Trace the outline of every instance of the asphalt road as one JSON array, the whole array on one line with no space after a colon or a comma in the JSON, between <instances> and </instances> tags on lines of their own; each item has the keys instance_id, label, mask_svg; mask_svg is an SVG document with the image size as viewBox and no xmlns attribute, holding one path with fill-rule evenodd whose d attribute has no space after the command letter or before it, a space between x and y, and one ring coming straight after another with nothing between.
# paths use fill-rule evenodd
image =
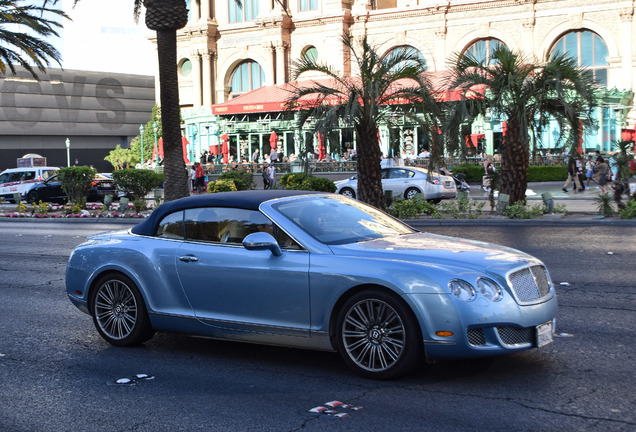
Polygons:
<instances>
[{"instance_id":1,"label":"asphalt road","mask_svg":"<svg viewBox=\"0 0 636 432\"><path fill-rule=\"evenodd\" d=\"M555 343L541 349L492 359L445 362L423 367L419 372L400 380L385 382L365 380L352 374L336 354L208 340L173 334L158 334L142 348L114 348L101 340L88 317L70 304L64 291L64 270L70 252L88 233L127 227L101 223L0 221L0 427L0 431L341 431L635 431L635 337L636 281L634 267L636 226L524 225L473 226L469 224L428 227L429 231L510 245L539 257L547 263L557 287L560 305ZM353 405L349 408L336 408L342 417L311 413L311 409L334 400Z\"/></svg>"}]
</instances>

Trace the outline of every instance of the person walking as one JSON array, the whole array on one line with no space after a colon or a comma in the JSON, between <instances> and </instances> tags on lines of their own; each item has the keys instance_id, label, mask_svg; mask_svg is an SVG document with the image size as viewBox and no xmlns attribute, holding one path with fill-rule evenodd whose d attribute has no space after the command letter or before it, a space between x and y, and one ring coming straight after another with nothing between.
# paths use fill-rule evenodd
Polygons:
<instances>
[{"instance_id":1,"label":"person walking","mask_svg":"<svg viewBox=\"0 0 636 432\"><path fill-rule=\"evenodd\" d=\"M196 174L195 165L191 166L189 175L191 183L191 193L194 193L195 189L196 181Z\"/></svg>"},{"instance_id":2,"label":"person walking","mask_svg":"<svg viewBox=\"0 0 636 432\"><path fill-rule=\"evenodd\" d=\"M262 170L262 175L264 187L265 191L266 190L270 188L269 177L269 168L267 165L263 165Z\"/></svg>"},{"instance_id":3,"label":"person walking","mask_svg":"<svg viewBox=\"0 0 636 432\"><path fill-rule=\"evenodd\" d=\"M592 156L590 154L587 159L585 168L586 172L587 185L589 188L590 182L592 179L595 183L599 184L598 183L594 177L594 173L595 161L594 161Z\"/></svg>"},{"instance_id":4,"label":"person walking","mask_svg":"<svg viewBox=\"0 0 636 432\"><path fill-rule=\"evenodd\" d=\"M608 184L607 186L608 178L608 174L610 169L608 164L604 161L596 166L598 173L598 184L600 188L602 193L608 193Z\"/></svg>"},{"instance_id":5,"label":"person walking","mask_svg":"<svg viewBox=\"0 0 636 432\"><path fill-rule=\"evenodd\" d=\"M562 188L562 191L567 193L568 191L567 187L574 181L575 186L574 191L582 191L584 190L581 186L579 181L576 156L572 154L568 158L567 170L568 172L568 177L565 183Z\"/></svg>"},{"instance_id":6,"label":"person walking","mask_svg":"<svg viewBox=\"0 0 636 432\"><path fill-rule=\"evenodd\" d=\"M205 175L202 167L200 163L196 161L195 166L196 166L195 173L195 187L196 193L200 193L204 192L205 180Z\"/></svg>"},{"instance_id":7,"label":"person walking","mask_svg":"<svg viewBox=\"0 0 636 432\"><path fill-rule=\"evenodd\" d=\"M260 157L260 152L259 148L256 148L253 153L252 155L251 162L255 164L259 163Z\"/></svg>"},{"instance_id":8,"label":"person walking","mask_svg":"<svg viewBox=\"0 0 636 432\"><path fill-rule=\"evenodd\" d=\"M276 171L275 167L273 163L271 163L268 168L269 187L270 189L275 187L276 183Z\"/></svg>"}]
</instances>

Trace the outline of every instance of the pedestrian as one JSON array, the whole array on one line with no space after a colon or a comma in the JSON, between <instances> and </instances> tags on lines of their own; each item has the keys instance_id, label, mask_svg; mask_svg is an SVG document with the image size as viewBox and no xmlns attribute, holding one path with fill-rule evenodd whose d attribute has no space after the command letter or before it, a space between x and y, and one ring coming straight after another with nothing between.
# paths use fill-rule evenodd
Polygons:
<instances>
[{"instance_id":1,"label":"pedestrian","mask_svg":"<svg viewBox=\"0 0 636 432\"><path fill-rule=\"evenodd\" d=\"M485 173L482 179L482 187L484 191L489 192L491 191L491 182L493 174L496 170L494 164L494 160L492 156L488 155L484 161L484 171Z\"/></svg>"},{"instance_id":2,"label":"pedestrian","mask_svg":"<svg viewBox=\"0 0 636 432\"><path fill-rule=\"evenodd\" d=\"M276 183L276 171L275 167L273 163L271 163L268 168L269 186L270 189L275 187Z\"/></svg>"},{"instance_id":3,"label":"pedestrian","mask_svg":"<svg viewBox=\"0 0 636 432\"><path fill-rule=\"evenodd\" d=\"M587 186L589 187L590 181L594 180L598 185L598 183L594 177L594 169L595 163L591 155L589 155L587 159L585 168L586 172Z\"/></svg>"},{"instance_id":4,"label":"pedestrian","mask_svg":"<svg viewBox=\"0 0 636 432\"><path fill-rule=\"evenodd\" d=\"M196 166L195 173L195 188L197 193L201 193L204 192L205 175L202 167L200 163L196 161L195 166Z\"/></svg>"},{"instance_id":5,"label":"pedestrian","mask_svg":"<svg viewBox=\"0 0 636 432\"><path fill-rule=\"evenodd\" d=\"M255 164L259 163L260 157L260 152L259 148L256 148L252 155L252 163L256 163Z\"/></svg>"},{"instance_id":6,"label":"pedestrian","mask_svg":"<svg viewBox=\"0 0 636 432\"><path fill-rule=\"evenodd\" d=\"M262 168L262 175L264 187L265 191L266 190L270 188L269 175L269 170L267 165L263 165Z\"/></svg>"},{"instance_id":7,"label":"pedestrian","mask_svg":"<svg viewBox=\"0 0 636 432\"><path fill-rule=\"evenodd\" d=\"M193 165L190 167L190 171L189 175L191 183L191 193L194 193L195 189L196 181L196 174L195 165Z\"/></svg>"},{"instance_id":8,"label":"pedestrian","mask_svg":"<svg viewBox=\"0 0 636 432\"><path fill-rule=\"evenodd\" d=\"M577 164L577 160L575 155L570 155L568 158L568 162L567 167L568 177L565 183L562 188L562 191L567 193L568 191L567 187L574 181L575 186L574 191L581 191L585 190L581 186L579 180Z\"/></svg>"},{"instance_id":9,"label":"pedestrian","mask_svg":"<svg viewBox=\"0 0 636 432\"><path fill-rule=\"evenodd\" d=\"M277 153L276 149L272 149L269 156L270 156L270 159L271 163L277 163L278 161L278 151Z\"/></svg>"},{"instance_id":10,"label":"pedestrian","mask_svg":"<svg viewBox=\"0 0 636 432\"><path fill-rule=\"evenodd\" d=\"M597 165L598 175L598 184L600 188L602 193L608 193L608 188L607 184L608 180L608 174L610 169L608 164L604 161Z\"/></svg>"}]
</instances>

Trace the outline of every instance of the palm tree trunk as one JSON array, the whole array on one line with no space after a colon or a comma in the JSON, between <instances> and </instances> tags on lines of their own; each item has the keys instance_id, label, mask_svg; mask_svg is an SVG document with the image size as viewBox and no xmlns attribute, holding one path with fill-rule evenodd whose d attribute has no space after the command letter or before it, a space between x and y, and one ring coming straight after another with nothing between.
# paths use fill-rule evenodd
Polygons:
<instances>
[{"instance_id":1,"label":"palm tree trunk","mask_svg":"<svg viewBox=\"0 0 636 432\"><path fill-rule=\"evenodd\" d=\"M180 113L177 62L176 30L162 30L157 32L157 40L159 63L159 75L161 116L163 133L164 153L164 180L165 200L169 201L189 195L187 173L183 156L180 122Z\"/></svg>"},{"instance_id":2,"label":"palm tree trunk","mask_svg":"<svg viewBox=\"0 0 636 432\"><path fill-rule=\"evenodd\" d=\"M378 142L378 129L376 124L365 124L356 124L357 162L358 179L369 179L364 182L358 181L357 186L358 199L379 209L385 210L385 201L381 180L381 168L380 164L382 156Z\"/></svg>"},{"instance_id":3,"label":"palm tree trunk","mask_svg":"<svg viewBox=\"0 0 636 432\"><path fill-rule=\"evenodd\" d=\"M164 148L164 182L165 200L170 201L189 195L188 178L183 157L180 122L179 88L178 83L176 30L184 27L187 23L187 10L185 0L144 0L146 11L145 21L148 28L156 31L158 56L161 114Z\"/></svg>"},{"instance_id":4,"label":"palm tree trunk","mask_svg":"<svg viewBox=\"0 0 636 432\"><path fill-rule=\"evenodd\" d=\"M527 187L527 173L529 162L529 144L527 136L527 130L523 129L519 121L515 121L515 119L509 119L507 132L502 147L502 164L499 184L501 185L500 192L509 195L509 205L519 201L525 201L525 195Z\"/></svg>"}]
</instances>

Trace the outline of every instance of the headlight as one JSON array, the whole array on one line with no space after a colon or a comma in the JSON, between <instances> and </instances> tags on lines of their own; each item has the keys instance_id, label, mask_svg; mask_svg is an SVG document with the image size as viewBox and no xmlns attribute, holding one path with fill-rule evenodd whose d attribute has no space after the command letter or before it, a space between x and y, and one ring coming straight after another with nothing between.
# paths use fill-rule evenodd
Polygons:
<instances>
[{"instance_id":1,"label":"headlight","mask_svg":"<svg viewBox=\"0 0 636 432\"><path fill-rule=\"evenodd\" d=\"M500 301L503 297L503 293L501 289L498 284L493 281L489 279L483 278L479 278L477 281L477 292L487 299L495 302Z\"/></svg>"},{"instance_id":2,"label":"headlight","mask_svg":"<svg viewBox=\"0 0 636 432\"><path fill-rule=\"evenodd\" d=\"M455 279L457 280L451 280L448 285L450 291L453 295L459 299L467 302L472 301L475 297L475 290L472 285L465 281Z\"/></svg>"}]
</instances>

